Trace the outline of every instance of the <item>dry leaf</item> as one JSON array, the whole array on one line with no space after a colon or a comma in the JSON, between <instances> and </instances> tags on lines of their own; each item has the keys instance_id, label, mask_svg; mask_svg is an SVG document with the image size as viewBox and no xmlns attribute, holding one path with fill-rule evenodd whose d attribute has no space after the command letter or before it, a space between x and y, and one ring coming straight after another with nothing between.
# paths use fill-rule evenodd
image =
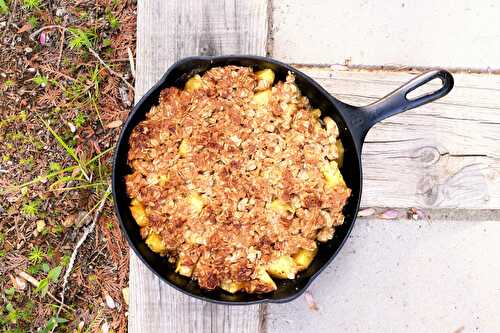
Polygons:
<instances>
[{"instance_id":1,"label":"dry leaf","mask_svg":"<svg viewBox=\"0 0 500 333\"><path fill-rule=\"evenodd\" d=\"M73 134L74 133L75 133L77 129L75 125L71 122L68 122L68 126Z\"/></svg>"},{"instance_id":2,"label":"dry leaf","mask_svg":"<svg viewBox=\"0 0 500 333\"><path fill-rule=\"evenodd\" d=\"M101 327L101 332L104 333L109 333L110 329L109 324L106 322L104 322Z\"/></svg>"},{"instance_id":3,"label":"dry leaf","mask_svg":"<svg viewBox=\"0 0 500 333\"><path fill-rule=\"evenodd\" d=\"M15 279L16 289L20 290L24 290L26 287L26 280L18 276L16 276Z\"/></svg>"},{"instance_id":4,"label":"dry leaf","mask_svg":"<svg viewBox=\"0 0 500 333\"><path fill-rule=\"evenodd\" d=\"M32 28L31 24L25 24L20 28L18 29L17 33L19 34L27 31L31 29L32 29Z\"/></svg>"},{"instance_id":5,"label":"dry leaf","mask_svg":"<svg viewBox=\"0 0 500 333\"><path fill-rule=\"evenodd\" d=\"M122 289L122 293L124 301L128 306L129 304L129 288L127 287Z\"/></svg>"},{"instance_id":6,"label":"dry leaf","mask_svg":"<svg viewBox=\"0 0 500 333\"><path fill-rule=\"evenodd\" d=\"M113 309L117 306L116 305L113 299L109 294L105 294L105 298L106 304L108 307L108 308Z\"/></svg>"},{"instance_id":7,"label":"dry leaf","mask_svg":"<svg viewBox=\"0 0 500 333\"><path fill-rule=\"evenodd\" d=\"M47 36L46 38L46 33L43 31L42 31L39 36L39 41L42 46L46 44Z\"/></svg>"},{"instance_id":8,"label":"dry leaf","mask_svg":"<svg viewBox=\"0 0 500 333\"><path fill-rule=\"evenodd\" d=\"M399 211L391 209L389 209L385 211L378 215L379 218L384 219L395 219L399 217L400 217L400 215Z\"/></svg>"},{"instance_id":9,"label":"dry leaf","mask_svg":"<svg viewBox=\"0 0 500 333\"><path fill-rule=\"evenodd\" d=\"M114 121L113 121L109 123L104 127L109 128L110 128L110 129L119 127L121 126L123 122L120 120L116 120Z\"/></svg>"},{"instance_id":10,"label":"dry leaf","mask_svg":"<svg viewBox=\"0 0 500 333\"><path fill-rule=\"evenodd\" d=\"M429 219L429 215L425 212L416 208L412 207L407 212L407 218L409 219L418 220Z\"/></svg>"},{"instance_id":11,"label":"dry leaf","mask_svg":"<svg viewBox=\"0 0 500 333\"><path fill-rule=\"evenodd\" d=\"M38 220L36 223L36 229L40 234L43 231L46 225L45 221L43 220Z\"/></svg>"},{"instance_id":12,"label":"dry leaf","mask_svg":"<svg viewBox=\"0 0 500 333\"><path fill-rule=\"evenodd\" d=\"M309 292L305 292L305 298L307 303L310 310L314 311L318 311L318 307L311 293Z\"/></svg>"},{"instance_id":13,"label":"dry leaf","mask_svg":"<svg viewBox=\"0 0 500 333\"><path fill-rule=\"evenodd\" d=\"M358 212L357 216L360 217L367 217L373 215L375 213L375 209L371 208L366 208L359 211Z\"/></svg>"}]
</instances>

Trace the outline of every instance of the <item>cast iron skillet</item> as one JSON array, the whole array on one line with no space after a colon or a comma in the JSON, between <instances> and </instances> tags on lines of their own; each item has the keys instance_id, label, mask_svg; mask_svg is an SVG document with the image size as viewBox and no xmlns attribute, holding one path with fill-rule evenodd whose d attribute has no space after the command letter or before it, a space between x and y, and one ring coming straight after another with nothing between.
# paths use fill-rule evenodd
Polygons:
<instances>
[{"instance_id":1,"label":"cast iron skillet","mask_svg":"<svg viewBox=\"0 0 500 333\"><path fill-rule=\"evenodd\" d=\"M450 73L444 70L435 70L424 73L378 101L367 106L357 107L346 104L333 97L312 79L290 66L270 58L251 56L222 56L218 57L192 57L183 59L172 65L157 84L149 90L135 106L124 126L118 141L114 157L112 184L115 208L122 230L126 236L131 247L142 261L160 278L176 289L191 296L211 302L227 304L250 304L270 302L278 303L291 301L303 293L316 276L332 261L346 240L353 226L360 202L362 186L361 151L364 139L369 129L376 123L388 117L433 101L444 96L452 89L454 82ZM312 106L322 110L322 116L329 115L338 124L341 140L345 148L344 162L341 171L347 184L352 190L352 195L344 209L345 223L336 229L333 239L326 243L320 244L318 253L309 268L300 274L293 280L275 280L278 287L275 292L264 294L252 294L242 293L230 294L221 290L209 291L200 289L196 282L175 273L173 265L163 258L149 250L140 236L138 227L131 215L129 208L130 199L127 197L124 176L131 172L127 164L128 140L133 128L142 120L153 105L157 104L161 89L172 86L183 87L186 80L195 74L202 73L213 67L227 65L250 66L257 70L271 68L276 74L276 80L284 80L289 71L295 74L296 82L302 94L308 97ZM443 86L435 92L410 100L406 97L412 90L436 78L441 79Z\"/></svg>"}]
</instances>

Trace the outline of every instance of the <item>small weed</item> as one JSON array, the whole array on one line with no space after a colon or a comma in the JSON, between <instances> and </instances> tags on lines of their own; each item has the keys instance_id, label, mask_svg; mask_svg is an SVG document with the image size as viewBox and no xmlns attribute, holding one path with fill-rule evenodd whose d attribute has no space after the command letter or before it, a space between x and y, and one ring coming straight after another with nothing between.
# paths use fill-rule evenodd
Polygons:
<instances>
[{"instance_id":1,"label":"small weed","mask_svg":"<svg viewBox=\"0 0 500 333\"><path fill-rule=\"evenodd\" d=\"M49 282L47 278L40 280L38 285L34 292L36 292L40 293L41 297L45 297L46 293L47 295L49 284Z\"/></svg>"},{"instance_id":2,"label":"small weed","mask_svg":"<svg viewBox=\"0 0 500 333\"><path fill-rule=\"evenodd\" d=\"M38 74L33 78L33 82L40 87L44 88L45 87L46 87L49 81L48 77Z\"/></svg>"},{"instance_id":3,"label":"small weed","mask_svg":"<svg viewBox=\"0 0 500 333\"><path fill-rule=\"evenodd\" d=\"M49 166L49 170L52 172L60 171L62 168L60 164L56 162L50 162Z\"/></svg>"},{"instance_id":4,"label":"small weed","mask_svg":"<svg viewBox=\"0 0 500 333\"><path fill-rule=\"evenodd\" d=\"M73 123L74 123L76 127L81 127L86 121L86 117L84 113L80 112L81 113L78 113L76 117L73 119Z\"/></svg>"},{"instance_id":5,"label":"small weed","mask_svg":"<svg viewBox=\"0 0 500 333\"><path fill-rule=\"evenodd\" d=\"M22 121L26 121L27 119L27 112L23 110L21 111L20 111L17 117L18 120Z\"/></svg>"},{"instance_id":6,"label":"small weed","mask_svg":"<svg viewBox=\"0 0 500 333\"><path fill-rule=\"evenodd\" d=\"M102 42L102 46L105 47L111 46L112 42L111 39L107 38L105 38Z\"/></svg>"},{"instance_id":7,"label":"small weed","mask_svg":"<svg viewBox=\"0 0 500 333\"><path fill-rule=\"evenodd\" d=\"M16 324L18 319L18 311L14 309L13 305L11 303L7 303L6 307L4 308L6 309L8 313L6 317L7 321L13 324Z\"/></svg>"},{"instance_id":8,"label":"small weed","mask_svg":"<svg viewBox=\"0 0 500 333\"><path fill-rule=\"evenodd\" d=\"M20 162L21 165L25 165L29 167L32 167L34 163L34 160L32 156L28 157L30 158L21 159Z\"/></svg>"},{"instance_id":9,"label":"small weed","mask_svg":"<svg viewBox=\"0 0 500 333\"><path fill-rule=\"evenodd\" d=\"M38 246L34 246L30 252L28 256L29 261L34 264L38 264L42 262L43 259L44 261L45 255L45 254L43 250L39 247Z\"/></svg>"},{"instance_id":10,"label":"small weed","mask_svg":"<svg viewBox=\"0 0 500 333\"><path fill-rule=\"evenodd\" d=\"M43 329L38 332L41 333L47 333L51 332L60 324L64 324L64 323L68 322L68 320L63 318L57 317L51 317L48 321L46 325Z\"/></svg>"},{"instance_id":11,"label":"small weed","mask_svg":"<svg viewBox=\"0 0 500 333\"><path fill-rule=\"evenodd\" d=\"M3 154L2 156L2 160L3 162L7 162L11 160L11 159L10 155L6 154Z\"/></svg>"},{"instance_id":12,"label":"small weed","mask_svg":"<svg viewBox=\"0 0 500 333\"><path fill-rule=\"evenodd\" d=\"M34 200L29 203L24 204L22 208L21 209L22 214L28 217L32 217L37 215L38 213L38 209L40 204L40 200L39 199L35 199L37 200Z\"/></svg>"},{"instance_id":13,"label":"small weed","mask_svg":"<svg viewBox=\"0 0 500 333\"><path fill-rule=\"evenodd\" d=\"M87 174L84 165L80 160L76 154L75 150L66 143L50 126L47 122L40 118L43 123L49 131L59 143L65 150L68 154L71 157L76 161L79 167L81 172L85 178L85 179L90 180L90 178Z\"/></svg>"},{"instance_id":14,"label":"small weed","mask_svg":"<svg viewBox=\"0 0 500 333\"><path fill-rule=\"evenodd\" d=\"M56 235L60 235L64 231L64 227L61 225L57 225L52 228L52 232Z\"/></svg>"},{"instance_id":15,"label":"small weed","mask_svg":"<svg viewBox=\"0 0 500 333\"><path fill-rule=\"evenodd\" d=\"M94 32L89 30L85 31L77 28L67 28L71 35L69 42L69 47L72 49L90 48L92 47L94 42L97 38L97 34Z\"/></svg>"},{"instance_id":16,"label":"small weed","mask_svg":"<svg viewBox=\"0 0 500 333\"><path fill-rule=\"evenodd\" d=\"M3 250L0 250L0 258L4 257L6 254L7 253Z\"/></svg>"},{"instance_id":17,"label":"small weed","mask_svg":"<svg viewBox=\"0 0 500 333\"><path fill-rule=\"evenodd\" d=\"M119 22L118 18L116 18L109 10L106 14L106 18L109 24L112 29L116 29L120 26L120 22Z\"/></svg>"},{"instance_id":18,"label":"small weed","mask_svg":"<svg viewBox=\"0 0 500 333\"><path fill-rule=\"evenodd\" d=\"M61 264L63 267L67 267L67 264L68 266L70 260L70 256L68 255L64 255L61 260Z\"/></svg>"},{"instance_id":19,"label":"small weed","mask_svg":"<svg viewBox=\"0 0 500 333\"><path fill-rule=\"evenodd\" d=\"M36 16L30 16L27 21L32 27L34 29L38 28L39 22Z\"/></svg>"},{"instance_id":20,"label":"small weed","mask_svg":"<svg viewBox=\"0 0 500 333\"><path fill-rule=\"evenodd\" d=\"M47 258L52 259L54 257L55 253L54 248L53 249L50 245L47 250Z\"/></svg>"},{"instance_id":21,"label":"small weed","mask_svg":"<svg viewBox=\"0 0 500 333\"><path fill-rule=\"evenodd\" d=\"M114 228L114 224L112 222L108 222L106 226L107 226L108 230L112 230Z\"/></svg>"},{"instance_id":22,"label":"small weed","mask_svg":"<svg viewBox=\"0 0 500 333\"><path fill-rule=\"evenodd\" d=\"M14 81L9 79L8 81L7 79L4 83L4 87L6 90L9 89L15 85L15 82Z\"/></svg>"},{"instance_id":23,"label":"small weed","mask_svg":"<svg viewBox=\"0 0 500 333\"><path fill-rule=\"evenodd\" d=\"M14 286L13 287L6 289L5 288L5 293L9 298L13 296L14 295L16 290Z\"/></svg>"},{"instance_id":24,"label":"small weed","mask_svg":"<svg viewBox=\"0 0 500 333\"><path fill-rule=\"evenodd\" d=\"M85 11L82 11L78 13L78 14L81 19L85 19L84 20L89 18L89 13Z\"/></svg>"},{"instance_id":25,"label":"small weed","mask_svg":"<svg viewBox=\"0 0 500 333\"><path fill-rule=\"evenodd\" d=\"M84 84L78 81L74 81L74 82L65 88L64 91L65 97L70 100L73 101L77 99L84 93L85 89L86 88Z\"/></svg>"},{"instance_id":26,"label":"small weed","mask_svg":"<svg viewBox=\"0 0 500 333\"><path fill-rule=\"evenodd\" d=\"M23 2L22 7L27 10L40 9L40 7L42 4L42 0L23 0Z\"/></svg>"},{"instance_id":27,"label":"small weed","mask_svg":"<svg viewBox=\"0 0 500 333\"><path fill-rule=\"evenodd\" d=\"M48 291L49 285L50 283L54 283L58 280L62 270L62 266L57 266L51 269L50 269L47 264L47 277L39 281L39 285L38 286L35 290L36 292L40 293L41 297L45 297Z\"/></svg>"},{"instance_id":28,"label":"small weed","mask_svg":"<svg viewBox=\"0 0 500 333\"><path fill-rule=\"evenodd\" d=\"M36 264L38 265L33 265L29 266L27 270L30 275L34 276L38 274L41 270L41 265L40 265Z\"/></svg>"},{"instance_id":29,"label":"small weed","mask_svg":"<svg viewBox=\"0 0 500 333\"><path fill-rule=\"evenodd\" d=\"M6 2L4 1L6 0L0 0L0 14L5 14L9 12L9 7L8 7Z\"/></svg>"},{"instance_id":30,"label":"small weed","mask_svg":"<svg viewBox=\"0 0 500 333\"><path fill-rule=\"evenodd\" d=\"M63 267L61 266L56 266L49 271L47 277L50 282L57 282L61 273Z\"/></svg>"}]
</instances>

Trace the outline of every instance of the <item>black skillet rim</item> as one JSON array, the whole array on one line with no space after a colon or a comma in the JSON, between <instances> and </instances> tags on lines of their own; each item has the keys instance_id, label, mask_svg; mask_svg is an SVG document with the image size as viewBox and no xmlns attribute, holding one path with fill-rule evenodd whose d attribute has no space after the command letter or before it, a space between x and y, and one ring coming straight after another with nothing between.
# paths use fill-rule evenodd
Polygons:
<instances>
[{"instance_id":1,"label":"black skillet rim","mask_svg":"<svg viewBox=\"0 0 500 333\"><path fill-rule=\"evenodd\" d=\"M198 295L192 293L170 282L152 267L139 251L136 245L132 240L120 214L119 203L117 202L116 185L118 181L117 161L119 148L123 143L126 130L130 124L134 115L139 112L146 100L158 90L162 88L171 72L176 68L184 64L194 61L205 61L210 63L220 61L227 61L248 60L256 62L268 62L286 68L291 72L300 76L327 98L328 98L333 105L338 106L337 113L347 126L346 130L352 135L349 125L344 114L341 110L341 105L347 106L335 98L311 78L302 72L283 62L267 57L248 55L229 55L225 56L194 56L181 59L171 65L159 81L145 93L135 105L128 117L121 130L115 149L113 156L112 179L112 192L114 204L114 209L119 222L120 228L125 236L129 245L133 250L138 258L162 281L166 283L171 287L194 298L218 304L231 305L246 305L272 303L287 303L301 296L324 269L329 266L346 242L354 226L359 208L362 191L362 172L360 156L358 156L359 186L357 199L352 197L348 200L357 200L353 214L352 221L348 227L345 235L328 260L315 272L310 276L304 286L289 296L280 299L264 298L248 301L229 301L214 299L208 296ZM358 154L353 151L352 154Z\"/></svg>"}]
</instances>

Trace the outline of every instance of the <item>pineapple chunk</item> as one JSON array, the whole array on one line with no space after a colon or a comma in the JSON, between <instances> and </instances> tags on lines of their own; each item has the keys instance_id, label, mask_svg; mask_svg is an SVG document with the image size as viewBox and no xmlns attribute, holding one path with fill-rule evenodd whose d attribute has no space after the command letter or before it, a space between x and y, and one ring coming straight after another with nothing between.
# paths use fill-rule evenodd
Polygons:
<instances>
[{"instance_id":1,"label":"pineapple chunk","mask_svg":"<svg viewBox=\"0 0 500 333\"><path fill-rule=\"evenodd\" d=\"M185 90L189 92L199 89L203 87L203 81L200 75L195 75L186 82L185 86Z\"/></svg>"},{"instance_id":2,"label":"pineapple chunk","mask_svg":"<svg viewBox=\"0 0 500 333\"><path fill-rule=\"evenodd\" d=\"M294 209L287 203L284 201L280 199L275 199L277 200L272 201L270 205L270 208L274 211L280 214L286 214L287 212L294 213Z\"/></svg>"},{"instance_id":3,"label":"pineapple chunk","mask_svg":"<svg viewBox=\"0 0 500 333\"><path fill-rule=\"evenodd\" d=\"M275 77L275 73L270 69L263 69L265 70L258 71L255 73L258 79L257 90L262 90L267 89L271 87L274 81Z\"/></svg>"},{"instance_id":4,"label":"pineapple chunk","mask_svg":"<svg viewBox=\"0 0 500 333\"><path fill-rule=\"evenodd\" d=\"M344 156L344 148L342 143L340 139L337 139L336 141L336 145L338 154L337 163L340 169L341 166L342 168Z\"/></svg>"},{"instance_id":5,"label":"pineapple chunk","mask_svg":"<svg viewBox=\"0 0 500 333\"><path fill-rule=\"evenodd\" d=\"M169 176L167 175L160 175L159 180L159 185L163 187L164 186L166 185L169 180Z\"/></svg>"},{"instance_id":6,"label":"pineapple chunk","mask_svg":"<svg viewBox=\"0 0 500 333\"><path fill-rule=\"evenodd\" d=\"M236 282L230 280L226 280L221 283L220 288L231 293L235 293L243 288L243 287L242 283Z\"/></svg>"},{"instance_id":7,"label":"pineapple chunk","mask_svg":"<svg viewBox=\"0 0 500 333\"><path fill-rule=\"evenodd\" d=\"M130 209L131 213L137 224L141 227L142 227L146 226L149 222L149 221L146 215L144 206L143 205L139 200L135 199L133 199L131 203Z\"/></svg>"},{"instance_id":8,"label":"pineapple chunk","mask_svg":"<svg viewBox=\"0 0 500 333\"><path fill-rule=\"evenodd\" d=\"M252 101L254 104L261 105L267 105L271 99L272 93L270 89L269 89L262 91L258 92L253 96Z\"/></svg>"},{"instance_id":9,"label":"pineapple chunk","mask_svg":"<svg viewBox=\"0 0 500 333\"><path fill-rule=\"evenodd\" d=\"M190 150L190 147L188 142L187 139L183 139L179 147L178 152L181 157L186 157Z\"/></svg>"},{"instance_id":10,"label":"pineapple chunk","mask_svg":"<svg viewBox=\"0 0 500 333\"><path fill-rule=\"evenodd\" d=\"M324 175L327 186L332 187L341 186L345 186L345 183L343 178L338 167L337 162L333 161L327 163L323 166L321 172L322 170L323 176Z\"/></svg>"},{"instance_id":11,"label":"pineapple chunk","mask_svg":"<svg viewBox=\"0 0 500 333\"><path fill-rule=\"evenodd\" d=\"M298 268L299 271L305 270L311 263L315 256L317 252L317 248L313 250L300 249L299 252L292 256L293 259Z\"/></svg>"},{"instance_id":12,"label":"pineapple chunk","mask_svg":"<svg viewBox=\"0 0 500 333\"><path fill-rule=\"evenodd\" d=\"M337 125L334 120L329 117L324 117L323 120L325 124L327 134L331 136L337 137L339 133Z\"/></svg>"},{"instance_id":13,"label":"pineapple chunk","mask_svg":"<svg viewBox=\"0 0 500 333\"><path fill-rule=\"evenodd\" d=\"M267 270L270 276L283 279L294 279L297 272L298 268L295 262L291 256L281 256L271 261L268 265Z\"/></svg>"},{"instance_id":14,"label":"pineapple chunk","mask_svg":"<svg viewBox=\"0 0 500 333\"><path fill-rule=\"evenodd\" d=\"M184 231L183 236L187 243L192 244L206 245L208 241L199 234L192 231L188 229Z\"/></svg>"},{"instance_id":15,"label":"pineapple chunk","mask_svg":"<svg viewBox=\"0 0 500 333\"><path fill-rule=\"evenodd\" d=\"M320 118L321 114L321 110L317 108L315 110L314 108L311 112L313 118L316 119L316 120Z\"/></svg>"},{"instance_id":16,"label":"pineapple chunk","mask_svg":"<svg viewBox=\"0 0 500 333\"><path fill-rule=\"evenodd\" d=\"M161 253L165 251L166 247L163 241L160 236L156 233L150 233L146 239L146 243L151 250L156 253Z\"/></svg>"},{"instance_id":17,"label":"pineapple chunk","mask_svg":"<svg viewBox=\"0 0 500 333\"><path fill-rule=\"evenodd\" d=\"M188 201L191 207L191 210L193 214L198 215L202 211L204 204L202 196L198 193L193 193L188 196Z\"/></svg>"},{"instance_id":18,"label":"pineapple chunk","mask_svg":"<svg viewBox=\"0 0 500 333\"><path fill-rule=\"evenodd\" d=\"M187 277L191 277L192 274L194 269L194 265L186 265L182 262L184 262L180 257L177 262L175 272Z\"/></svg>"},{"instance_id":19,"label":"pineapple chunk","mask_svg":"<svg viewBox=\"0 0 500 333\"><path fill-rule=\"evenodd\" d=\"M251 293L256 292L269 292L277 289L277 287L274 281L263 267L259 267L258 269L257 267L257 272L255 280L251 281L247 289L246 287L245 290Z\"/></svg>"}]
</instances>

